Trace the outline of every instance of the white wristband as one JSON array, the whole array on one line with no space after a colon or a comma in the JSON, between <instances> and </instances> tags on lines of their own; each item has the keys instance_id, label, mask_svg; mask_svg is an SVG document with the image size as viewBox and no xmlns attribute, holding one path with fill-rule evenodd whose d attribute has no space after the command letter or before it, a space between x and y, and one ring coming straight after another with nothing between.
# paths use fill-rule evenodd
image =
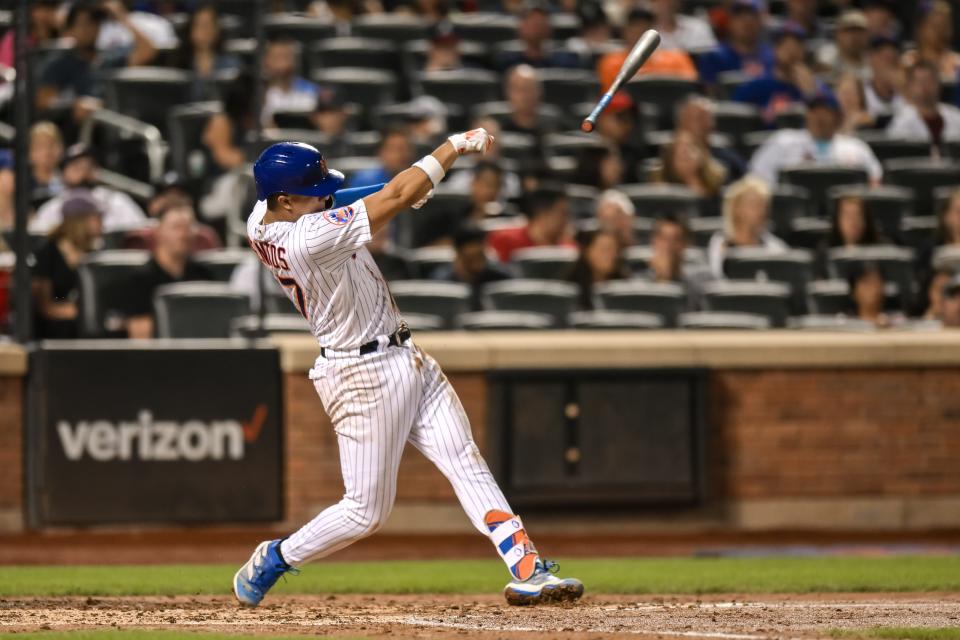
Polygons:
<instances>
[{"instance_id":1,"label":"white wristband","mask_svg":"<svg viewBox=\"0 0 960 640\"><path fill-rule=\"evenodd\" d=\"M439 161L432 155L426 155L415 163L413 166L418 168L425 172L435 189L445 176L445 171Z\"/></svg>"}]
</instances>

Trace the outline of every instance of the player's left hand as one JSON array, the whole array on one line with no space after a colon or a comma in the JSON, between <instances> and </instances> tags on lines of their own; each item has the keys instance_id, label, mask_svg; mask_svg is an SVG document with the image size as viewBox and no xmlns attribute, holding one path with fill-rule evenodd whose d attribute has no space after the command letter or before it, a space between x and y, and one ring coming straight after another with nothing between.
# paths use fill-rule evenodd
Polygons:
<instances>
[{"instance_id":1,"label":"player's left hand","mask_svg":"<svg viewBox=\"0 0 960 640\"><path fill-rule=\"evenodd\" d=\"M431 188L423 198L412 205L412 209L419 209L423 206L434 196L435 190Z\"/></svg>"},{"instance_id":2,"label":"player's left hand","mask_svg":"<svg viewBox=\"0 0 960 640\"><path fill-rule=\"evenodd\" d=\"M460 155L471 153L476 153L483 154L487 152L496 139L483 128L479 128L462 133L451 135L448 139Z\"/></svg>"}]
</instances>

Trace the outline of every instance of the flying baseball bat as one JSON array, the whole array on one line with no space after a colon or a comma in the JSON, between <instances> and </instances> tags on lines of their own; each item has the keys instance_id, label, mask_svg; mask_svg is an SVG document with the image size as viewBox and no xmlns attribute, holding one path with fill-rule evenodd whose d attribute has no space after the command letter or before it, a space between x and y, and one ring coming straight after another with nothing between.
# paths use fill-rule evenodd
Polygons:
<instances>
[{"instance_id":1,"label":"flying baseball bat","mask_svg":"<svg viewBox=\"0 0 960 640\"><path fill-rule=\"evenodd\" d=\"M624 62L612 84L600 99L596 106L586 119L581 123L581 129L588 133L593 131L599 116L607 107L615 94L626 82L633 78L659 45L661 40L660 35L657 31L651 29L646 31L636 43Z\"/></svg>"}]
</instances>

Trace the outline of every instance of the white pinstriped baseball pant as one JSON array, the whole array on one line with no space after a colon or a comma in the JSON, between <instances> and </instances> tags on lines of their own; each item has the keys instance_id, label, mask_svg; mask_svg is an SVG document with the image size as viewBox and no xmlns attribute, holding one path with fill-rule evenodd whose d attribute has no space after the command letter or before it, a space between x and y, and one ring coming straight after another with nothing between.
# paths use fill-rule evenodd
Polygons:
<instances>
[{"instance_id":1,"label":"white pinstriped baseball pant","mask_svg":"<svg viewBox=\"0 0 960 640\"><path fill-rule=\"evenodd\" d=\"M332 358L322 363L313 375L316 389L337 433L345 492L341 501L327 508L282 543L281 552L286 562L296 565L328 555L378 530L386 521L395 501L398 469L405 445L408 441L424 454L450 481L461 504L473 525L484 534L489 535L483 517L492 509L513 513L472 438L469 422L458 397L435 360L408 340L403 346L382 348L377 352L360 357Z\"/></svg>"}]
</instances>

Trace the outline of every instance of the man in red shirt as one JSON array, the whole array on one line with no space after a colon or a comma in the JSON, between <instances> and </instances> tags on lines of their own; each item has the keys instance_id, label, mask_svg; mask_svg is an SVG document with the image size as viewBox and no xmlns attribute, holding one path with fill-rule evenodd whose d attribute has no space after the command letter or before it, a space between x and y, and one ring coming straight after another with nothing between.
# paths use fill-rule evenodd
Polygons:
<instances>
[{"instance_id":1,"label":"man in red shirt","mask_svg":"<svg viewBox=\"0 0 960 640\"><path fill-rule=\"evenodd\" d=\"M528 222L526 226L522 227L496 230L488 235L488 244L497 254L501 262L508 263L515 250L537 246L575 246L569 235L569 225L570 211L568 198L561 187L543 186L529 196L526 211Z\"/></svg>"}]
</instances>

